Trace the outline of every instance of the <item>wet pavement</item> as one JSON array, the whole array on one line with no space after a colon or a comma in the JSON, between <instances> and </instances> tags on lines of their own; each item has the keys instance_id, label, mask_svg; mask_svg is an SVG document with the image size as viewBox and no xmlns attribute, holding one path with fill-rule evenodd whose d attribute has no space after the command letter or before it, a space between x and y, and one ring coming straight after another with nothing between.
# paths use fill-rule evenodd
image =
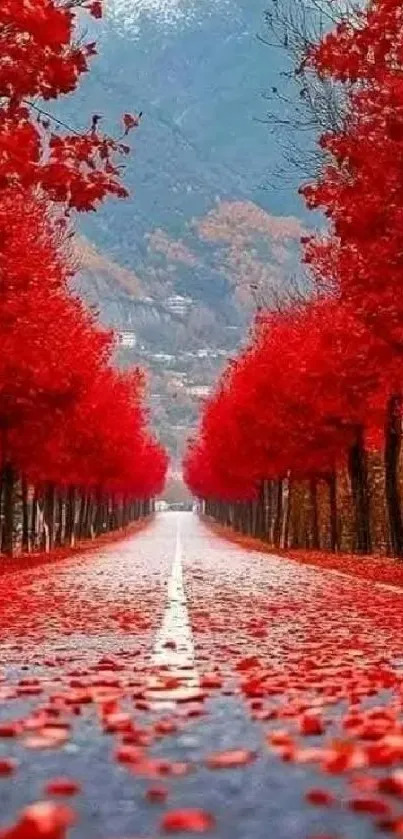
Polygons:
<instances>
[{"instance_id":1,"label":"wet pavement","mask_svg":"<svg viewBox=\"0 0 403 839\"><path fill-rule=\"evenodd\" d=\"M133 839L201 832L225 839L360 839L403 834L403 592L246 549L217 537L192 514L164 513L137 535L96 551L33 569L2 574L0 671L0 837L8 839L88 839Z\"/></svg>"}]
</instances>

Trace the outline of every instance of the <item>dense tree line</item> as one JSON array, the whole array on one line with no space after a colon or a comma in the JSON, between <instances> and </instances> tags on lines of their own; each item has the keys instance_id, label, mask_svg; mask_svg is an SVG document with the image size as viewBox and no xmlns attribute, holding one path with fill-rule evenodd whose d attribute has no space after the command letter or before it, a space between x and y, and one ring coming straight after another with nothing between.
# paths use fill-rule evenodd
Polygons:
<instances>
[{"instance_id":1,"label":"dense tree line","mask_svg":"<svg viewBox=\"0 0 403 839\"><path fill-rule=\"evenodd\" d=\"M124 526L151 510L153 496L161 490L166 470L166 454L148 432L144 396L144 375L138 370L119 373L112 366L113 335L101 327L79 299L70 292L69 283L77 268L71 255L72 213L94 210L107 196L125 197L119 158L129 152L125 137L138 123L138 118L125 113L118 140L101 133L99 115L93 115L88 129L80 132L62 125L47 112L48 102L75 90L95 51L95 44L86 42L78 27L86 12L98 19L103 11L100 2L37 0L34 4L5 0L0 9L0 294L0 469L1 551L11 554L16 546L29 550L47 549Z\"/></svg>"},{"instance_id":2,"label":"dense tree line","mask_svg":"<svg viewBox=\"0 0 403 839\"><path fill-rule=\"evenodd\" d=\"M265 534L273 544L350 549L363 554L379 548L403 556L400 458L402 421L403 279L402 238L403 202L403 92L402 75L403 21L398 0L372 0L366 8L348 16L348 9L337 25L304 52L304 66L321 81L337 85L342 90L343 108L335 124L322 131L318 140L322 161L316 178L300 187L308 208L324 213L328 229L303 239L303 259L315 289L309 300L299 299L278 313L260 312L249 347L226 369L216 393L206 406L198 439L191 446L185 463L188 482L210 514L247 532Z\"/></svg>"}]
</instances>

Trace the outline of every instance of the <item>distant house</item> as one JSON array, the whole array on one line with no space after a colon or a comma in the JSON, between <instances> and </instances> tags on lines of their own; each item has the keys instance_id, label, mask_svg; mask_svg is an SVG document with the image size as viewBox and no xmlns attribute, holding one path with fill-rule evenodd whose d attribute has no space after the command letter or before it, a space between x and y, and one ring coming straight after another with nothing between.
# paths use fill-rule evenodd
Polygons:
<instances>
[{"instance_id":1,"label":"distant house","mask_svg":"<svg viewBox=\"0 0 403 839\"><path fill-rule=\"evenodd\" d=\"M184 377L181 377L177 375L173 377L172 377L170 381L170 384L179 389L185 388L185 384Z\"/></svg>"},{"instance_id":2,"label":"distant house","mask_svg":"<svg viewBox=\"0 0 403 839\"><path fill-rule=\"evenodd\" d=\"M150 356L153 360L165 363L169 363L173 361L175 358L175 356L167 353L159 352L161 353L151 353Z\"/></svg>"},{"instance_id":3,"label":"distant house","mask_svg":"<svg viewBox=\"0 0 403 839\"><path fill-rule=\"evenodd\" d=\"M161 512L166 511L169 509L169 505L166 501L162 500L157 500L155 503L155 509L157 512Z\"/></svg>"},{"instance_id":4,"label":"distant house","mask_svg":"<svg viewBox=\"0 0 403 839\"><path fill-rule=\"evenodd\" d=\"M165 307L172 313L177 315L183 317L188 313L193 304L192 298L179 295L175 295L168 298L165 303Z\"/></svg>"},{"instance_id":5,"label":"distant house","mask_svg":"<svg viewBox=\"0 0 403 839\"><path fill-rule=\"evenodd\" d=\"M186 388L187 393L198 398L203 398L208 396L211 390L210 386L204 385L192 385Z\"/></svg>"},{"instance_id":6,"label":"distant house","mask_svg":"<svg viewBox=\"0 0 403 839\"><path fill-rule=\"evenodd\" d=\"M118 342L121 347L131 348L135 348L137 344L137 338L136 334L132 331L123 331L118 333Z\"/></svg>"}]
</instances>

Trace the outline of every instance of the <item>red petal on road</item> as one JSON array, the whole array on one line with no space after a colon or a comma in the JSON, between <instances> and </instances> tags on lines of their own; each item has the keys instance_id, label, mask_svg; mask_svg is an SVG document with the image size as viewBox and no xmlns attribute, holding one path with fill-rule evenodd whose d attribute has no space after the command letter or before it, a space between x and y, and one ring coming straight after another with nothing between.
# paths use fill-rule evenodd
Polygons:
<instances>
[{"instance_id":1,"label":"red petal on road","mask_svg":"<svg viewBox=\"0 0 403 839\"><path fill-rule=\"evenodd\" d=\"M138 764L143 760L144 756L144 750L136 746L126 745L119 748L116 753L115 757L118 762L132 764Z\"/></svg>"},{"instance_id":2,"label":"red petal on road","mask_svg":"<svg viewBox=\"0 0 403 839\"><path fill-rule=\"evenodd\" d=\"M47 783L45 788L46 794L60 795L64 795L68 796L77 794L81 791L81 787L79 783L73 779L65 778L55 778Z\"/></svg>"},{"instance_id":3,"label":"red petal on road","mask_svg":"<svg viewBox=\"0 0 403 839\"><path fill-rule=\"evenodd\" d=\"M64 728L43 727L38 733L26 738L24 741L24 745L28 748L35 749L47 749L58 748L66 744L69 738L69 733L67 728L63 729Z\"/></svg>"},{"instance_id":4,"label":"red petal on road","mask_svg":"<svg viewBox=\"0 0 403 839\"><path fill-rule=\"evenodd\" d=\"M206 673L201 677L200 684L202 688L208 689L212 689L221 688L223 684L222 678L214 673Z\"/></svg>"},{"instance_id":5,"label":"red petal on road","mask_svg":"<svg viewBox=\"0 0 403 839\"><path fill-rule=\"evenodd\" d=\"M20 723L16 722L11 722L9 723L4 723L0 724L0 738L10 738L18 736L22 729Z\"/></svg>"},{"instance_id":6,"label":"red petal on road","mask_svg":"<svg viewBox=\"0 0 403 839\"><path fill-rule=\"evenodd\" d=\"M361 747L351 742L340 741L332 744L330 748L325 752L323 766L324 770L332 774L340 774L352 769L359 769L367 766L369 762L365 753Z\"/></svg>"},{"instance_id":7,"label":"red petal on road","mask_svg":"<svg viewBox=\"0 0 403 839\"><path fill-rule=\"evenodd\" d=\"M403 770L397 770L389 776L382 778L378 781L378 788L380 792L387 794L395 795L399 795L403 796Z\"/></svg>"},{"instance_id":8,"label":"red petal on road","mask_svg":"<svg viewBox=\"0 0 403 839\"><path fill-rule=\"evenodd\" d=\"M320 735L324 733L324 726L323 722L321 718L318 714L311 713L307 713L302 716L300 723L300 733L305 736L316 736Z\"/></svg>"},{"instance_id":9,"label":"red petal on road","mask_svg":"<svg viewBox=\"0 0 403 839\"><path fill-rule=\"evenodd\" d=\"M285 745L287 746L292 744L292 739L290 734L287 730L279 729L268 733L266 736L266 739L269 745L271 744L277 746L277 745L281 746Z\"/></svg>"},{"instance_id":10,"label":"red petal on road","mask_svg":"<svg viewBox=\"0 0 403 839\"><path fill-rule=\"evenodd\" d=\"M161 828L166 832L194 832L201 833L215 828L215 820L213 816L205 811L197 809L184 809L169 812L162 818Z\"/></svg>"},{"instance_id":11,"label":"red petal on road","mask_svg":"<svg viewBox=\"0 0 403 839\"><path fill-rule=\"evenodd\" d=\"M2 758L0 761L0 776L4 777L12 775L16 771L17 765L16 761L12 759Z\"/></svg>"},{"instance_id":12,"label":"red petal on road","mask_svg":"<svg viewBox=\"0 0 403 839\"><path fill-rule=\"evenodd\" d=\"M360 798L358 799L352 799L349 803L349 807L356 812L367 813L375 815L384 815L386 816L390 814L390 806L383 800L375 798Z\"/></svg>"},{"instance_id":13,"label":"red petal on road","mask_svg":"<svg viewBox=\"0 0 403 839\"><path fill-rule=\"evenodd\" d=\"M253 668L259 667L260 663L259 659L255 656L250 656L252 657L247 657L241 660L236 666L236 671L243 672Z\"/></svg>"},{"instance_id":14,"label":"red petal on road","mask_svg":"<svg viewBox=\"0 0 403 839\"><path fill-rule=\"evenodd\" d=\"M167 735L175 733L178 729L178 724L171 720L160 720L154 725L154 729L156 733L160 734Z\"/></svg>"},{"instance_id":15,"label":"red petal on road","mask_svg":"<svg viewBox=\"0 0 403 839\"><path fill-rule=\"evenodd\" d=\"M32 804L22 811L20 818L16 824L0 832L1 839L64 839L67 829L76 822L76 814L70 808L60 804L56 804L52 802L43 801Z\"/></svg>"},{"instance_id":16,"label":"red petal on road","mask_svg":"<svg viewBox=\"0 0 403 839\"><path fill-rule=\"evenodd\" d=\"M154 803L164 802L168 796L168 790L164 787L161 786L157 787L151 787L147 790L146 795L147 800Z\"/></svg>"},{"instance_id":17,"label":"red petal on road","mask_svg":"<svg viewBox=\"0 0 403 839\"><path fill-rule=\"evenodd\" d=\"M206 765L211 769L220 769L240 767L252 763L256 758L256 753L250 750L244 749L235 749L237 750L226 751L209 756L206 761Z\"/></svg>"},{"instance_id":18,"label":"red petal on road","mask_svg":"<svg viewBox=\"0 0 403 839\"><path fill-rule=\"evenodd\" d=\"M318 806L331 806L335 802L335 798L332 794L325 790L319 789L310 789L305 797L307 801L312 804Z\"/></svg>"}]
</instances>

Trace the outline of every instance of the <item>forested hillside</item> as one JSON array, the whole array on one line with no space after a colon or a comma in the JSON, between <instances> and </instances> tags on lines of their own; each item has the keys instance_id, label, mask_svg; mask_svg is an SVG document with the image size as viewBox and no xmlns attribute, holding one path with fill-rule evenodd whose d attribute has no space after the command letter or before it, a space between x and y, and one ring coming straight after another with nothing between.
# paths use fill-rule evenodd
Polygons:
<instances>
[{"instance_id":1,"label":"forested hillside","mask_svg":"<svg viewBox=\"0 0 403 839\"><path fill-rule=\"evenodd\" d=\"M98 57L75 102L63 104L63 118L80 125L94 112L115 132L124 111L143 111L140 131L136 133L134 154L127 159L126 180L131 196L79 221L86 242L82 288L98 305L103 318L118 328L134 330L146 356L162 353L175 354L209 348L230 351L241 338L253 304L250 286L259 291L283 286L294 270L302 210L298 197L289 180L282 190L270 186L281 159L281 149L263 123L267 105L261 95L279 81L281 54L261 43L257 36L264 33L265 0L208 0L202 3L145 0L139 3L110 0L101 28ZM101 261L119 266L107 275L101 267L101 283L97 280L92 246ZM216 372L219 356L213 364L202 362L199 372L207 383ZM187 299L181 311L168 311L166 301L179 295ZM165 361L150 359L152 369L165 371Z\"/></svg>"}]
</instances>

